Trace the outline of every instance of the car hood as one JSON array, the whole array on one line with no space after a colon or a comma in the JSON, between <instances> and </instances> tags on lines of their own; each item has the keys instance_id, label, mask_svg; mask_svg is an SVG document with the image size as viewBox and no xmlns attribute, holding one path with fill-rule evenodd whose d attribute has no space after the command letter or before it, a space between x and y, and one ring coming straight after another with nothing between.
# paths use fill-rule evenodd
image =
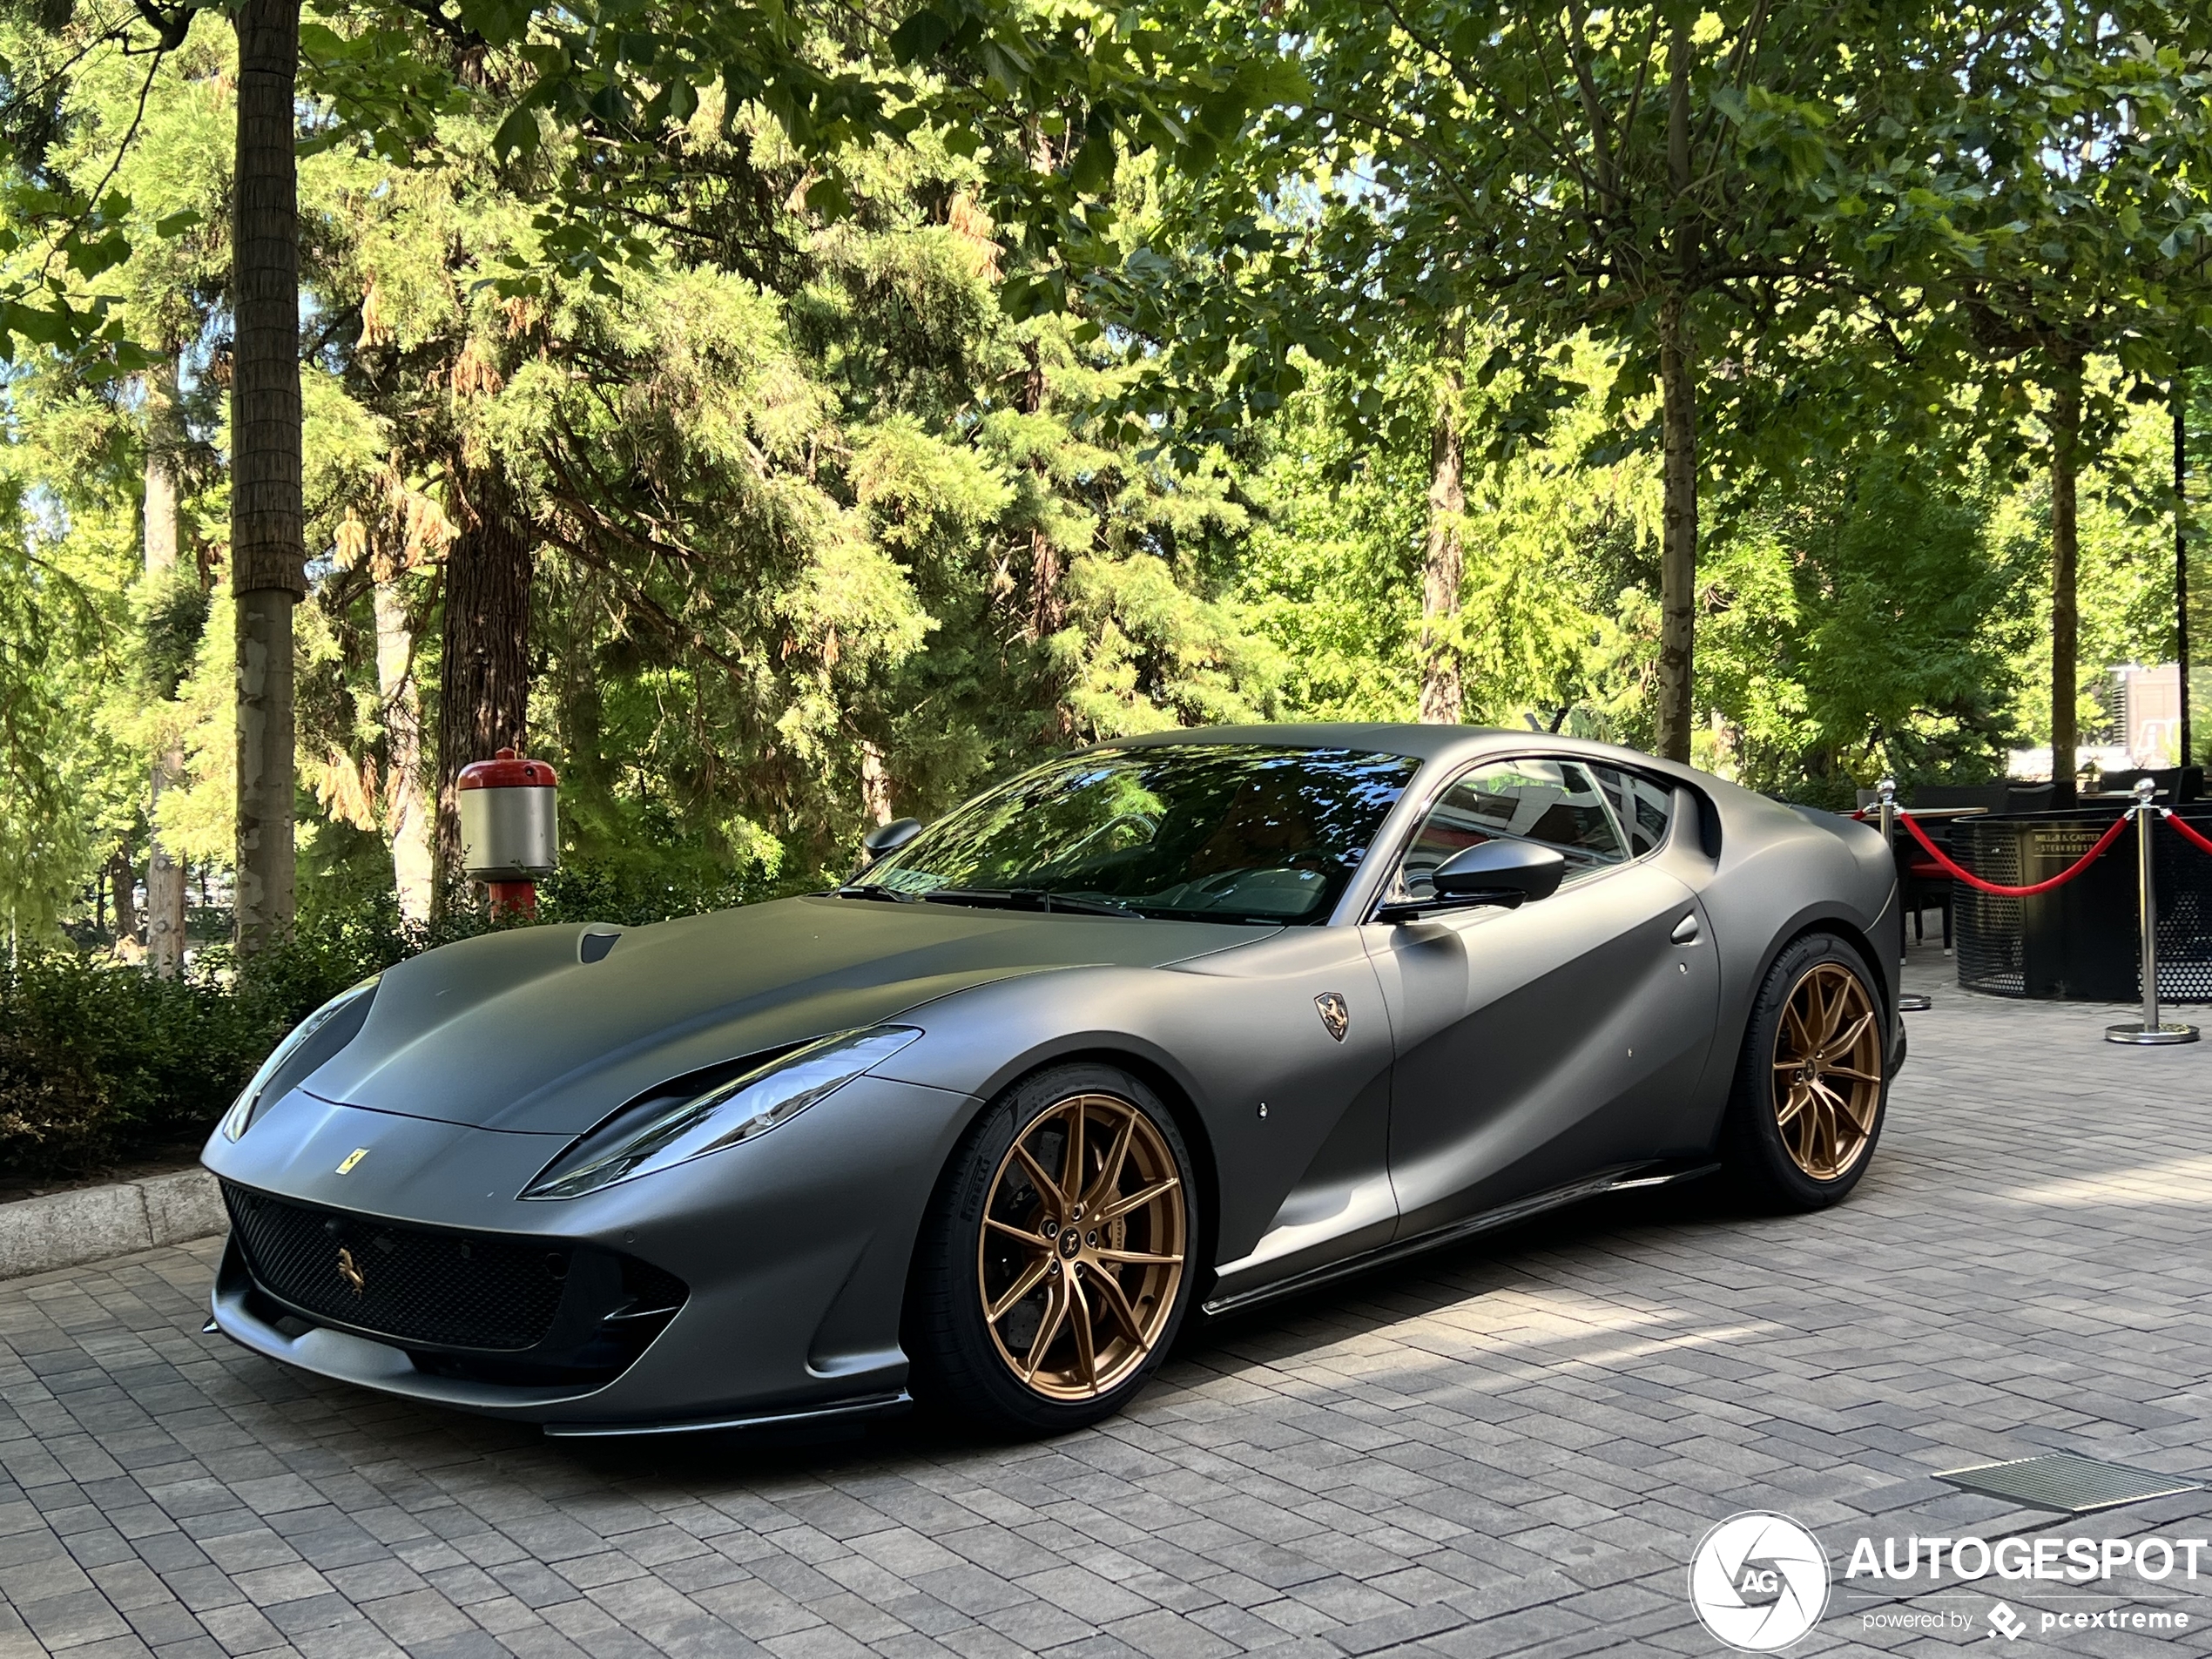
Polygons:
<instances>
[{"instance_id":1,"label":"car hood","mask_svg":"<svg viewBox=\"0 0 2212 1659\"><path fill-rule=\"evenodd\" d=\"M303 1083L306 1093L343 1104L504 1130L580 1135L624 1103L672 1077L894 1016L962 988L1013 976L1083 965L1162 966L1253 941L1272 932L1245 926L1050 914L809 896L623 930L607 950L605 925L535 927L491 934L428 952L385 972L361 1034Z\"/></svg>"}]
</instances>

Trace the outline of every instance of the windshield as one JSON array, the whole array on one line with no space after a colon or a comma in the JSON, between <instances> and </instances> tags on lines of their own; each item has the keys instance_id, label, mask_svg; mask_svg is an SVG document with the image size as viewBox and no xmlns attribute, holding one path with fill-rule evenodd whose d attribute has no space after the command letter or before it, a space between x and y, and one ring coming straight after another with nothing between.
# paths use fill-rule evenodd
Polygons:
<instances>
[{"instance_id":1,"label":"windshield","mask_svg":"<svg viewBox=\"0 0 2212 1659\"><path fill-rule=\"evenodd\" d=\"M969 803L867 871L860 881L903 895L933 895L944 901L995 894L1069 899L1068 906L1162 917L1294 924L1325 921L1419 763L1394 754L1191 743L1084 752L1048 763Z\"/></svg>"}]
</instances>

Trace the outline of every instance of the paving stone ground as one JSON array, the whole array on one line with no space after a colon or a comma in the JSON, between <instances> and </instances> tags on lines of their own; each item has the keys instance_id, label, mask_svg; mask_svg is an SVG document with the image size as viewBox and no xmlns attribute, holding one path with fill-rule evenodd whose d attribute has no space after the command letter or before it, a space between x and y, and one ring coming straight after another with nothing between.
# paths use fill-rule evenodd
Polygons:
<instances>
[{"instance_id":1,"label":"paving stone ground","mask_svg":"<svg viewBox=\"0 0 2212 1659\"><path fill-rule=\"evenodd\" d=\"M1817 1217L1751 1218L1697 1189L1602 1202L1244 1319L1194 1340L1124 1418L1048 1445L981 1446L903 1423L826 1447L571 1445L299 1377L200 1332L212 1242L0 1285L0 1656L418 1656L473 1659L775 1655L777 1659L1303 1656L1721 1653L1688 1604L1685 1563L1705 1530L1739 1510L1776 1510L1816 1530L1838 1571L1826 1618L1797 1652L1929 1651L1993 1641L2004 1650L2212 1652L2212 1550L2195 1580L1895 1584L1842 1574L1860 1538L1904 1556L1916 1537L2212 1537L2212 1504L2202 1492L2066 1522L1953 1490L1933 1472L2060 1449L2210 1479L2212 1047L2141 1052L2099 1042L2113 1009L2006 1003L1959 994L1932 948L1910 970L1937 1006L1909 1017L1912 1049L1877 1163L1851 1203ZM1955 1614L1960 1628L1925 1634L1872 1621ZM2026 1625L2016 1644L1986 1622L2000 1598ZM2137 1612L2188 1619L2160 1635L2124 1625ZM2042 1619L2103 1613L2104 1628L2045 1629Z\"/></svg>"}]
</instances>

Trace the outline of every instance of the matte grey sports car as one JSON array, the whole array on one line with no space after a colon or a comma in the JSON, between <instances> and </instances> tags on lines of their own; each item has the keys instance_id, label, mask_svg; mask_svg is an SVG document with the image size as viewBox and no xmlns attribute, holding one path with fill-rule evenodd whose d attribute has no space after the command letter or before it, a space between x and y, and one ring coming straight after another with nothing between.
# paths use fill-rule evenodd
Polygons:
<instances>
[{"instance_id":1,"label":"matte grey sports car","mask_svg":"<svg viewBox=\"0 0 2212 1659\"><path fill-rule=\"evenodd\" d=\"M1171 732L1097 746L1040 765L925 829L906 819L872 834L871 861L840 890L633 929L552 925L496 934L418 956L325 1006L273 1053L207 1145L233 1224L212 1299L219 1327L255 1351L330 1378L585 1435L696 1429L862 1413L924 1399L1002 1428L1042 1433L1091 1421L1126 1403L1192 1314L1244 1307L1590 1195L1728 1169L1771 1205L1810 1209L1840 1199L1867 1169L1905 1040L1895 1014L1901 920L1892 860L1875 832L1622 749L1527 732L1350 724Z\"/></svg>"}]
</instances>

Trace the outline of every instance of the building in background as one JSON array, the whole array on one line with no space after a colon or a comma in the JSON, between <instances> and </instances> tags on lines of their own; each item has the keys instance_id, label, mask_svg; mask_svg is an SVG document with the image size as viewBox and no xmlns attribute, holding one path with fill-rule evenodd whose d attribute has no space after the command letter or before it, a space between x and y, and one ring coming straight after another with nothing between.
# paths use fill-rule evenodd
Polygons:
<instances>
[{"instance_id":1,"label":"building in background","mask_svg":"<svg viewBox=\"0 0 2212 1659\"><path fill-rule=\"evenodd\" d=\"M2140 768L2168 767L2177 764L2180 738L2180 679L2178 665L2170 663L2150 666L2126 664L2113 671L2108 704L2112 716L2111 741L2126 751L2130 766Z\"/></svg>"},{"instance_id":2,"label":"building in background","mask_svg":"<svg viewBox=\"0 0 2212 1659\"><path fill-rule=\"evenodd\" d=\"M2112 669L2093 692L2106 713L2102 722L2084 722L2076 766L2083 775L2176 765L2180 738L2180 680L2178 666L2170 663L2154 665L2124 664ZM2045 780L2052 775L2048 745L2010 752L2007 775L2021 780Z\"/></svg>"}]
</instances>

